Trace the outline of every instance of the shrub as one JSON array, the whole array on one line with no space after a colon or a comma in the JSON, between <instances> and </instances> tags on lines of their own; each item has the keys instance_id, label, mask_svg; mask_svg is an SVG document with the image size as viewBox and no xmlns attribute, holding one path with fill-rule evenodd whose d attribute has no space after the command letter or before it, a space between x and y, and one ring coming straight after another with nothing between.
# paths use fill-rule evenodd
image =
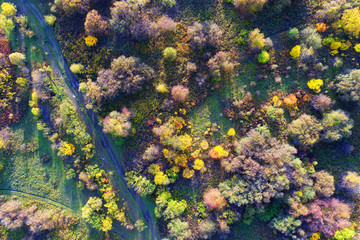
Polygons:
<instances>
[{"instance_id":1,"label":"shrub","mask_svg":"<svg viewBox=\"0 0 360 240\"><path fill-rule=\"evenodd\" d=\"M98 85L93 87L94 91L99 91L99 93L89 94L90 96L94 96L99 99L101 98L110 99L117 96L120 91L124 92L128 94L135 93L140 90L143 84L154 77L154 70L150 67L142 63L139 58L121 56L118 58L113 60L111 64L111 69L101 70L98 74L96 85Z\"/></svg>"},{"instance_id":2,"label":"shrub","mask_svg":"<svg viewBox=\"0 0 360 240\"><path fill-rule=\"evenodd\" d=\"M10 17L16 15L17 10L15 5L12 3L5 2L1 4L2 13L7 17Z\"/></svg>"},{"instance_id":3,"label":"shrub","mask_svg":"<svg viewBox=\"0 0 360 240\"><path fill-rule=\"evenodd\" d=\"M182 222L179 218L172 220L168 225L169 232L171 237L178 240L184 240L190 238L191 234L191 230L189 230L189 226L187 222Z\"/></svg>"},{"instance_id":4,"label":"shrub","mask_svg":"<svg viewBox=\"0 0 360 240\"><path fill-rule=\"evenodd\" d=\"M195 159L193 167L195 170L200 170L204 168L204 164L203 160L199 159Z\"/></svg>"},{"instance_id":5,"label":"shrub","mask_svg":"<svg viewBox=\"0 0 360 240\"><path fill-rule=\"evenodd\" d=\"M107 34L109 28L109 24L107 20L103 19L103 17L95 10L91 10L93 11L88 12L84 25L85 31L87 35L96 36L100 36L102 35Z\"/></svg>"},{"instance_id":6,"label":"shrub","mask_svg":"<svg viewBox=\"0 0 360 240\"><path fill-rule=\"evenodd\" d=\"M314 29L310 27L308 27L304 29L300 32L301 37L308 46L309 47L311 47L316 50L322 47L322 39L320 34Z\"/></svg>"},{"instance_id":7,"label":"shrub","mask_svg":"<svg viewBox=\"0 0 360 240\"><path fill-rule=\"evenodd\" d=\"M255 50L261 50L265 45L265 38L263 33L260 33L260 30L257 28L253 30L249 33L248 39L247 41L250 48L250 49Z\"/></svg>"},{"instance_id":8,"label":"shrub","mask_svg":"<svg viewBox=\"0 0 360 240\"><path fill-rule=\"evenodd\" d=\"M354 227L349 227L347 228L346 228L339 230L335 232L334 239L339 240L350 240L354 238L356 233L354 229Z\"/></svg>"},{"instance_id":9,"label":"shrub","mask_svg":"<svg viewBox=\"0 0 360 240\"><path fill-rule=\"evenodd\" d=\"M360 44L356 44L354 47L355 52L359 53L360 51Z\"/></svg>"},{"instance_id":10,"label":"shrub","mask_svg":"<svg viewBox=\"0 0 360 240\"><path fill-rule=\"evenodd\" d=\"M210 22L202 23L195 22L195 23L188 27L188 31L187 32L190 37L190 42L189 44L192 49L202 49L206 47L217 48L221 45L223 37L223 32L220 28L219 26L214 23Z\"/></svg>"},{"instance_id":11,"label":"shrub","mask_svg":"<svg viewBox=\"0 0 360 240\"><path fill-rule=\"evenodd\" d=\"M177 102L185 102L189 94L189 89L181 85L177 85L172 88L171 92L173 99Z\"/></svg>"},{"instance_id":12,"label":"shrub","mask_svg":"<svg viewBox=\"0 0 360 240\"><path fill-rule=\"evenodd\" d=\"M302 114L299 118L291 122L291 123L288 128L288 133L290 137L294 140L294 143L300 146L305 148L313 146L316 143L320 140L320 132L323 128L322 126L316 118L312 116L306 114Z\"/></svg>"},{"instance_id":13,"label":"shrub","mask_svg":"<svg viewBox=\"0 0 360 240\"><path fill-rule=\"evenodd\" d=\"M345 190L350 196L356 198L354 199L360 198L360 177L358 173L354 172L346 172L342 177L341 181L340 186L345 189Z\"/></svg>"},{"instance_id":14,"label":"shrub","mask_svg":"<svg viewBox=\"0 0 360 240\"><path fill-rule=\"evenodd\" d=\"M88 47L92 47L97 45L98 39L95 37L90 35L85 38L85 43Z\"/></svg>"},{"instance_id":15,"label":"shrub","mask_svg":"<svg viewBox=\"0 0 360 240\"><path fill-rule=\"evenodd\" d=\"M220 51L208 61L208 66L210 70L211 75L215 78L219 78L228 76L234 72L235 64L231 59L230 53L226 52Z\"/></svg>"},{"instance_id":16,"label":"shrub","mask_svg":"<svg viewBox=\"0 0 360 240\"><path fill-rule=\"evenodd\" d=\"M255 13L262 10L263 6L269 1L267 0L234 0L234 4L235 8L239 10L242 14L246 15Z\"/></svg>"},{"instance_id":17,"label":"shrub","mask_svg":"<svg viewBox=\"0 0 360 240\"><path fill-rule=\"evenodd\" d=\"M287 35L290 40L293 40L298 39L299 35L299 30L297 28L293 28L289 30Z\"/></svg>"},{"instance_id":18,"label":"shrub","mask_svg":"<svg viewBox=\"0 0 360 240\"><path fill-rule=\"evenodd\" d=\"M308 47L305 45L301 45L301 52L300 57L303 62L312 62L310 61L314 60L314 51L313 47Z\"/></svg>"},{"instance_id":19,"label":"shrub","mask_svg":"<svg viewBox=\"0 0 360 240\"><path fill-rule=\"evenodd\" d=\"M354 69L348 74L341 74L336 77L336 81L335 88L337 93L340 94L340 98L345 101L359 101L360 97L360 70L358 69Z\"/></svg>"},{"instance_id":20,"label":"shrub","mask_svg":"<svg viewBox=\"0 0 360 240\"><path fill-rule=\"evenodd\" d=\"M162 15L158 20L158 22L157 23L162 33L168 32L175 31L177 23L176 25L176 22L174 20L166 15Z\"/></svg>"},{"instance_id":21,"label":"shrub","mask_svg":"<svg viewBox=\"0 0 360 240\"><path fill-rule=\"evenodd\" d=\"M320 22L322 23L317 23L316 26L316 30L320 32L325 32L327 30L328 26L327 27L326 23Z\"/></svg>"},{"instance_id":22,"label":"shrub","mask_svg":"<svg viewBox=\"0 0 360 240\"><path fill-rule=\"evenodd\" d=\"M115 1L113 5L113 7L111 7L111 17L110 22L112 27L115 32L122 32L126 29L127 30L129 30L130 26L135 20L140 18L140 13L139 8L137 4L133 4L129 2L125 1L121 0L123 1Z\"/></svg>"},{"instance_id":23,"label":"shrub","mask_svg":"<svg viewBox=\"0 0 360 240\"><path fill-rule=\"evenodd\" d=\"M313 175L315 179L314 189L318 197L330 197L334 194L335 188L334 181L334 177L327 172L323 170L316 172Z\"/></svg>"},{"instance_id":24,"label":"shrub","mask_svg":"<svg viewBox=\"0 0 360 240\"><path fill-rule=\"evenodd\" d=\"M44 16L45 20L45 21L49 26L53 26L57 18L53 15L52 14Z\"/></svg>"},{"instance_id":25,"label":"shrub","mask_svg":"<svg viewBox=\"0 0 360 240\"><path fill-rule=\"evenodd\" d=\"M312 79L307 82L307 86L316 93L319 93L321 91L321 87L323 84L323 80L319 79Z\"/></svg>"},{"instance_id":26,"label":"shrub","mask_svg":"<svg viewBox=\"0 0 360 240\"><path fill-rule=\"evenodd\" d=\"M340 110L334 110L324 115L324 117L321 122L322 126L323 126L324 132L322 136L323 139L330 142L340 140L341 138L348 137L352 134L351 130L353 126L353 120L349 118L349 117L344 111Z\"/></svg>"},{"instance_id":27,"label":"shrub","mask_svg":"<svg viewBox=\"0 0 360 240\"><path fill-rule=\"evenodd\" d=\"M271 221L271 225L274 229L283 234L286 236L291 236L295 234L295 230L302 224L301 220L297 219L294 218L290 216L285 216L287 217L276 218Z\"/></svg>"},{"instance_id":28,"label":"shrub","mask_svg":"<svg viewBox=\"0 0 360 240\"><path fill-rule=\"evenodd\" d=\"M109 115L104 118L103 123L103 129L104 133L109 133L115 136L116 137L127 137L129 134L131 130L131 123L129 120L131 116L131 115L124 111L120 113L116 111L112 111Z\"/></svg>"},{"instance_id":29,"label":"shrub","mask_svg":"<svg viewBox=\"0 0 360 240\"><path fill-rule=\"evenodd\" d=\"M156 86L156 91L160 93L165 93L169 92L168 87L165 83L161 83Z\"/></svg>"},{"instance_id":30,"label":"shrub","mask_svg":"<svg viewBox=\"0 0 360 240\"><path fill-rule=\"evenodd\" d=\"M258 55L258 59L259 63L265 64L265 63L269 62L270 58L270 56L268 52L264 51L263 51Z\"/></svg>"},{"instance_id":31,"label":"shrub","mask_svg":"<svg viewBox=\"0 0 360 240\"><path fill-rule=\"evenodd\" d=\"M212 221L209 219L205 219L207 220L201 220L199 223L197 228L200 234L202 239L210 239L212 236L216 231L216 224Z\"/></svg>"},{"instance_id":32,"label":"shrub","mask_svg":"<svg viewBox=\"0 0 360 240\"><path fill-rule=\"evenodd\" d=\"M223 209L226 205L227 204L226 201L222 195L218 188L212 188L210 189L204 193L204 204L215 210L219 210Z\"/></svg>"},{"instance_id":33,"label":"shrub","mask_svg":"<svg viewBox=\"0 0 360 240\"><path fill-rule=\"evenodd\" d=\"M156 187L152 182L145 177L137 174L135 171L131 171L126 173L126 179L128 186L132 187L140 196L144 197L148 195L150 195L155 191Z\"/></svg>"},{"instance_id":34,"label":"shrub","mask_svg":"<svg viewBox=\"0 0 360 240\"><path fill-rule=\"evenodd\" d=\"M290 52L291 57L294 59L296 59L300 56L301 52L301 47L300 45L296 45L295 48L294 46Z\"/></svg>"},{"instance_id":35,"label":"shrub","mask_svg":"<svg viewBox=\"0 0 360 240\"><path fill-rule=\"evenodd\" d=\"M59 1L55 1L55 4L61 9L65 11L65 13L71 15L69 14L79 13L84 14L89 10L90 0L63 0Z\"/></svg>"},{"instance_id":36,"label":"shrub","mask_svg":"<svg viewBox=\"0 0 360 240\"><path fill-rule=\"evenodd\" d=\"M9 59L12 64L20 66L21 65L23 65L26 59L25 55L21 53L17 52L13 53L12 52L9 56Z\"/></svg>"},{"instance_id":37,"label":"shrub","mask_svg":"<svg viewBox=\"0 0 360 240\"><path fill-rule=\"evenodd\" d=\"M159 0L162 6L163 5L165 7L170 7L168 8L173 7L176 5L176 0Z\"/></svg>"},{"instance_id":38,"label":"shrub","mask_svg":"<svg viewBox=\"0 0 360 240\"><path fill-rule=\"evenodd\" d=\"M168 48L165 48L163 52L163 56L166 61L171 61L169 62L175 61L177 57L177 53L176 49L171 47L166 47Z\"/></svg>"},{"instance_id":39,"label":"shrub","mask_svg":"<svg viewBox=\"0 0 360 240\"><path fill-rule=\"evenodd\" d=\"M83 73L84 69L84 66L81 64L72 64L70 68L71 71L75 74L79 74Z\"/></svg>"},{"instance_id":40,"label":"shrub","mask_svg":"<svg viewBox=\"0 0 360 240\"><path fill-rule=\"evenodd\" d=\"M321 7L316 13L316 17L321 20L324 20L330 22L339 18L341 13L341 9L346 2L346 0L331 0L323 3L322 3Z\"/></svg>"},{"instance_id":41,"label":"shrub","mask_svg":"<svg viewBox=\"0 0 360 240\"><path fill-rule=\"evenodd\" d=\"M157 23L153 22L148 19L144 18L139 19L141 20L136 21L129 26L129 29L131 34L133 38L139 41L146 41L158 37L159 33L159 27Z\"/></svg>"},{"instance_id":42,"label":"shrub","mask_svg":"<svg viewBox=\"0 0 360 240\"><path fill-rule=\"evenodd\" d=\"M61 142L61 145L59 149L64 155L69 156L70 156L75 152L75 148L73 144L65 142Z\"/></svg>"},{"instance_id":43,"label":"shrub","mask_svg":"<svg viewBox=\"0 0 360 240\"><path fill-rule=\"evenodd\" d=\"M145 151L143 155L142 154L142 159L146 161L152 161L159 157L160 153L160 150L158 146L154 145L150 145Z\"/></svg>"},{"instance_id":44,"label":"shrub","mask_svg":"<svg viewBox=\"0 0 360 240\"><path fill-rule=\"evenodd\" d=\"M315 110L322 111L329 109L332 106L333 102L331 99L331 98L324 94L320 94L318 95L314 95L312 96L311 105Z\"/></svg>"}]
</instances>

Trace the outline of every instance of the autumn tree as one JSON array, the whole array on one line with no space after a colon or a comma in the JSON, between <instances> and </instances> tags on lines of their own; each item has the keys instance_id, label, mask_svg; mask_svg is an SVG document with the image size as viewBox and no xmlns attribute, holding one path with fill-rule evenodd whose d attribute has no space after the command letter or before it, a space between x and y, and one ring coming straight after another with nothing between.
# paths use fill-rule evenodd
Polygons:
<instances>
[{"instance_id":1,"label":"autumn tree","mask_svg":"<svg viewBox=\"0 0 360 240\"><path fill-rule=\"evenodd\" d=\"M72 14L76 13L85 14L89 9L90 4L90 0L55 0L55 5L64 11L65 11L66 14Z\"/></svg>"},{"instance_id":2,"label":"autumn tree","mask_svg":"<svg viewBox=\"0 0 360 240\"><path fill-rule=\"evenodd\" d=\"M98 12L97 10L93 10L89 12L88 11L84 25L86 34L89 35L96 36L100 36L108 33L109 27L109 22L102 17Z\"/></svg>"},{"instance_id":3,"label":"autumn tree","mask_svg":"<svg viewBox=\"0 0 360 240\"><path fill-rule=\"evenodd\" d=\"M249 33L249 34L247 42L250 48L250 49L255 50L261 50L265 45L265 37L263 33L262 34L258 28L257 28L253 30Z\"/></svg>"},{"instance_id":4,"label":"autumn tree","mask_svg":"<svg viewBox=\"0 0 360 240\"><path fill-rule=\"evenodd\" d=\"M221 193L218 188L213 188L204 193L204 203L213 209L217 210L221 210L222 209L226 206L226 202L225 198L221 195Z\"/></svg>"},{"instance_id":5,"label":"autumn tree","mask_svg":"<svg viewBox=\"0 0 360 240\"><path fill-rule=\"evenodd\" d=\"M131 123L129 120L131 116L130 112L126 111L128 110L124 110L120 113L116 111L112 111L108 116L107 115L103 121L103 130L105 133L109 133L115 136L116 137L125 137L129 135L131 128Z\"/></svg>"},{"instance_id":6,"label":"autumn tree","mask_svg":"<svg viewBox=\"0 0 360 240\"><path fill-rule=\"evenodd\" d=\"M345 32L354 37L359 37L360 33L360 7L358 7L354 8L345 10L341 18L337 23L336 25L340 28L342 28Z\"/></svg>"},{"instance_id":7,"label":"autumn tree","mask_svg":"<svg viewBox=\"0 0 360 240\"><path fill-rule=\"evenodd\" d=\"M263 7L268 1L269 0L234 0L234 4L235 8L239 10L243 15L255 14L256 12L261 11Z\"/></svg>"},{"instance_id":8,"label":"autumn tree","mask_svg":"<svg viewBox=\"0 0 360 240\"><path fill-rule=\"evenodd\" d=\"M173 99L177 102L185 102L189 94L189 90L188 88L181 85L177 85L172 88L171 92Z\"/></svg>"}]
</instances>

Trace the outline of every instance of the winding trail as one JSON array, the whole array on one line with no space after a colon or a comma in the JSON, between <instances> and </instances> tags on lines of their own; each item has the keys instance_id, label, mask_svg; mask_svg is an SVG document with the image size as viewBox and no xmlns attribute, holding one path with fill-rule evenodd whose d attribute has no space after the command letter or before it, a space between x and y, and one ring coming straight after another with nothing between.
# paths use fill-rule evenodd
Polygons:
<instances>
[{"instance_id":1,"label":"winding trail","mask_svg":"<svg viewBox=\"0 0 360 240\"><path fill-rule=\"evenodd\" d=\"M46 56L52 68L58 75L63 77L70 90L69 95L70 99L76 104L78 110L82 112L82 117L85 122L88 129L93 135L94 140L97 153L103 156L103 161L108 165L110 160L118 175L121 181L116 181L116 186L120 193L120 197L124 198L131 213L132 217L136 220L140 218L136 213L140 212L149 228L142 232L141 240L150 239L159 239L154 220L144 202L133 189L127 187L125 177L125 171L120 158L116 153L109 141L107 136L103 133L95 114L92 110L86 109L84 99L82 95L78 90L79 85L78 80L70 70L69 66L52 31L46 23L43 16L34 4L27 0L9 0L15 3L20 11L26 15L35 28L36 36L42 45L43 51L47 52ZM148 231L151 231L146 235L144 234Z\"/></svg>"}]
</instances>

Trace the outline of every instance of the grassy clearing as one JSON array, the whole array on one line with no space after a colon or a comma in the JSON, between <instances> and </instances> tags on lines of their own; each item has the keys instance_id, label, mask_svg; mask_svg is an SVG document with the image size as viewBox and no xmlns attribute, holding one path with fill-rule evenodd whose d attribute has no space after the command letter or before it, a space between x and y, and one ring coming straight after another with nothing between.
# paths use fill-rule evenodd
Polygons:
<instances>
[{"instance_id":1,"label":"grassy clearing","mask_svg":"<svg viewBox=\"0 0 360 240\"><path fill-rule=\"evenodd\" d=\"M44 197L68 206L80 213L81 206L86 200L85 194L77 188L74 180L65 180L66 173L64 163L56 154L53 149L51 149L49 140L43 137L36 127L36 122L29 110L26 115L20 123L13 126L15 131L23 131L25 141L17 144L24 145L33 146L34 151L25 153L21 152L16 153L10 156L4 156L4 170L0 177L0 183L1 189L20 191L33 194L40 197ZM50 159L44 163L41 159L45 157Z\"/></svg>"}]
</instances>

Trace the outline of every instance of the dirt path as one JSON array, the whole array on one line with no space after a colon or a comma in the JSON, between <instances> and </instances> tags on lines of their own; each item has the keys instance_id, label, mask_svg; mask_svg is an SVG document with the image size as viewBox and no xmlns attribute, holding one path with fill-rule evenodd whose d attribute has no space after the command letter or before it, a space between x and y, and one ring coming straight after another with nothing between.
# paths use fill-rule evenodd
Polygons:
<instances>
[{"instance_id":1,"label":"dirt path","mask_svg":"<svg viewBox=\"0 0 360 240\"><path fill-rule=\"evenodd\" d=\"M106 135L102 132L102 128L100 127L94 112L85 108L85 104L82 95L78 91L79 82L73 73L71 72L68 64L61 51L61 49L53 33L46 23L42 15L33 3L23 0L11 0L17 5L19 10L28 16L30 22L34 25L36 34L43 47L43 51L47 52L46 56L53 70L58 76L62 76L68 86L68 95L81 114L80 115L83 119L89 131L95 140L96 152L102 156L104 164L110 167L114 167L116 172L120 178L116 183L120 196L126 200L129 209L132 217L135 221L140 218L137 213L141 213L148 227L149 235L146 235L146 229L142 234L141 239L159 239L158 236L153 219L143 200L139 197L133 189L127 187L125 179L125 171L120 158L116 153L109 141Z\"/></svg>"}]
</instances>

